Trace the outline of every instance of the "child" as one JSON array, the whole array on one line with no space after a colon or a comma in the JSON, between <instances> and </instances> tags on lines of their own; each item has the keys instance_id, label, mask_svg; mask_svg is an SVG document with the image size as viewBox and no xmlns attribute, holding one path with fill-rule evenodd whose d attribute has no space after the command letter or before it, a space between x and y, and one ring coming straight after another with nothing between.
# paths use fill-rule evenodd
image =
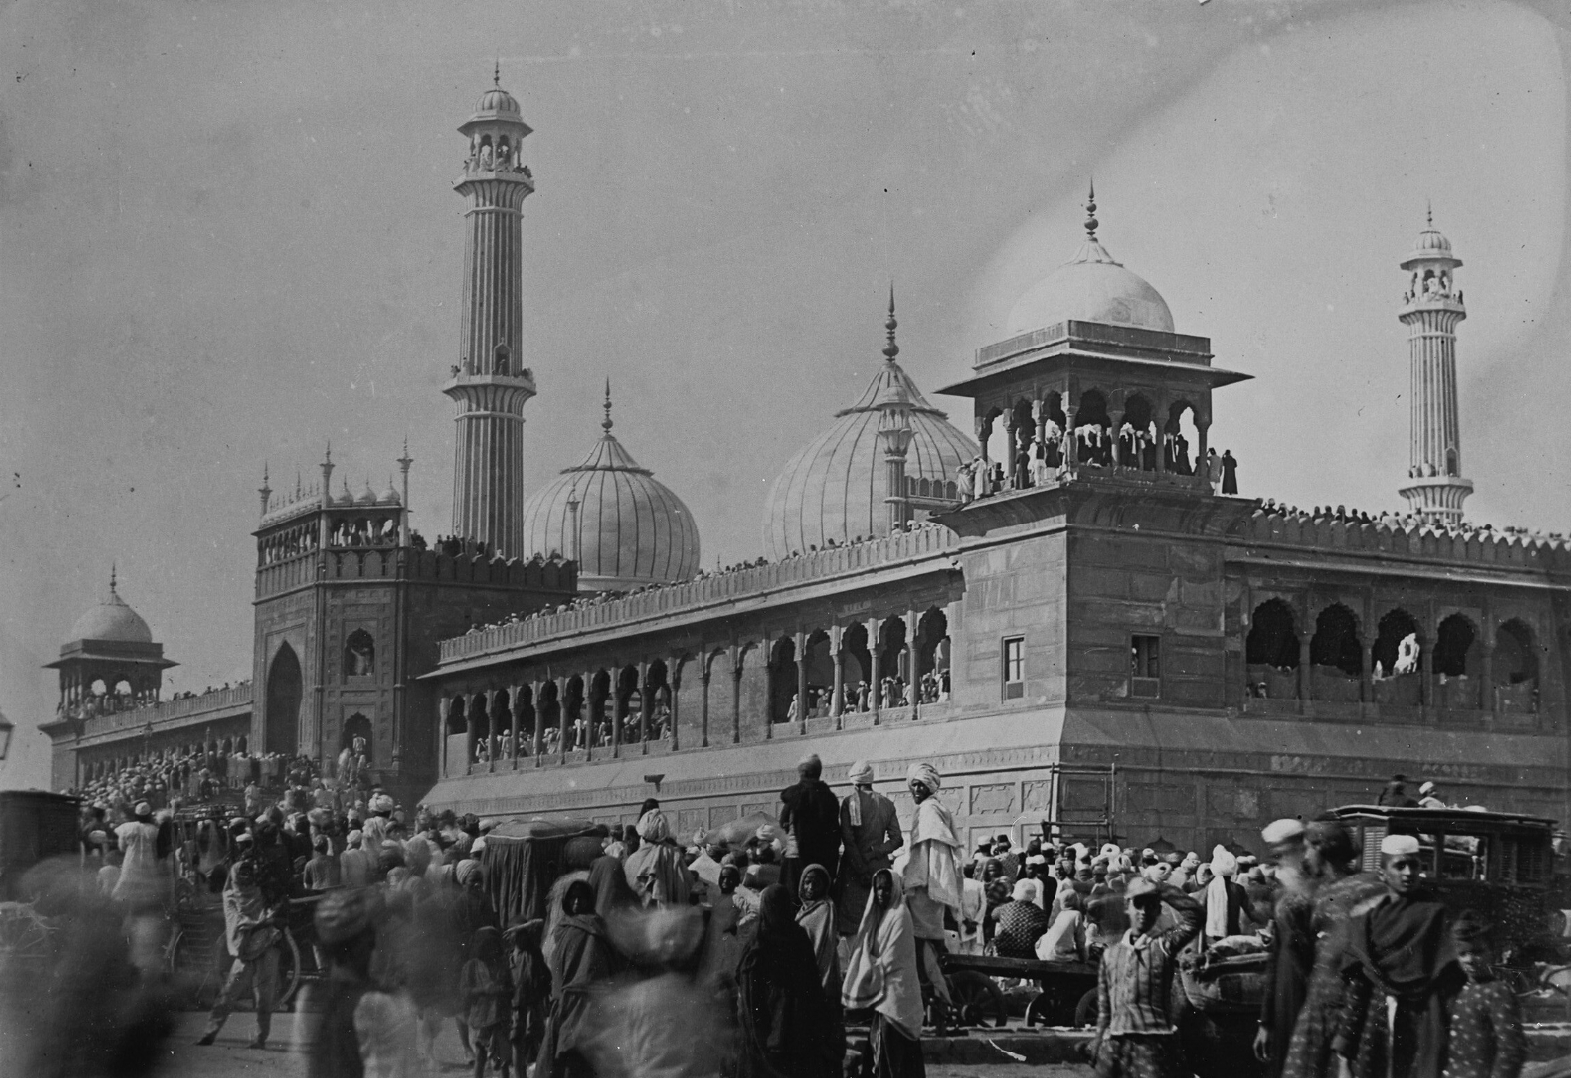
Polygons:
<instances>
[{"instance_id":1,"label":"child","mask_svg":"<svg viewBox=\"0 0 1571 1078\"><path fill-rule=\"evenodd\" d=\"M522 1077L527 1074L527 1066L537 1057L551 995L550 971L541 950L544 922L541 918L514 923L504 934L504 941L511 944L510 968L514 989L512 1000L513 1022L511 1041L516 1072Z\"/></svg>"},{"instance_id":2,"label":"child","mask_svg":"<svg viewBox=\"0 0 1571 1078\"><path fill-rule=\"evenodd\" d=\"M466 1023L472 1033L475 1078L483 1078L488 1057L493 1061L502 1078L507 1078L511 1068L511 1047L509 1041L509 1015L512 993L512 981L507 963L503 961L500 931L488 925L477 930L473 938L471 957L463 966L460 974L459 991L464 1002Z\"/></svg>"},{"instance_id":3,"label":"child","mask_svg":"<svg viewBox=\"0 0 1571 1078\"><path fill-rule=\"evenodd\" d=\"M1515 995L1505 984L1495 979L1489 965L1493 957L1486 938L1487 926L1465 912L1451 928L1458 958L1468 982L1452 1000L1449 1009L1449 1038L1445 1078L1517 1078L1525 1059L1526 1045Z\"/></svg>"},{"instance_id":4,"label":"child","mask_svg":"<svg viewBox=\"0 0 1571 1078\"><path fill-rule=\"evenodd\" d=\"M1195 899L1168 885L1137 877L1125 891L1125 910L1130 926L1121 938L1108 944L1098 969L1098 1030L1091 1049L1098 1078L1163 1078L1181 1073L1177 1032L1171 1022L1169 1002L1178 953L1201 932L1201 906ZM1173 914L1174 926L1162 932L1157 927L1164 903Z\"/></svg>"}]
</instances>

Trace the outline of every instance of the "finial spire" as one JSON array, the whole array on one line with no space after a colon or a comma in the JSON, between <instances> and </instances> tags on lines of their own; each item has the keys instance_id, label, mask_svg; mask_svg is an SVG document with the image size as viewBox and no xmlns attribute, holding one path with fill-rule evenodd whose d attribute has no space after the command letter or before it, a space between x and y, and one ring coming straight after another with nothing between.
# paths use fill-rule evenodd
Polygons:
<instances>
[{"instance_id":1,"label":"finial spire","mask_svg":"<svg viewBox=\"0 0 1571 1078\"><path fill-rule=\"evenodd\" d=\"M1426 197L1426 227L1432 227L1432 199Z\"/></svg>"},{"instance_id":2,"label":"finial spire","mask_svg":"<svg viewBox=\"0 0 1571 1078\"><path fill-rule=\"evenodd\" d=\"M887 338L886 344L882 351L887 361L893 362L899 351L895 333L898 324L895 316L893 280L891 281L889 292L888 317L885 325Z\"/></svg>"},{"instance_id":3,"label":"finial spire","mask_svg":"<svg viewBox=\"0 0 1571 1078\"><path fill-rule=\"evenodd\" d=\"M498 57L495 64L493 81L495 86L499 88L500 86L500 66L499 57Z\"/></svg>"},{"instance_id":4,"label":"finial spire","mask_svg":"<svg viewBox=\"0 0 1571 1078\"><path fill-rule=\"evenodd\" d=\"M110 588L112 595L116 593L117 581L117 565L112 560Z\"/></svg>"},{"instance_id":5,"label":"finial spire","mask_svg":"<svg viewBox=\"0 0 1571 1078\"><path fill-rule=\"evenodd\" d=\"M324 464L331 464L331 444L329 439L326 444L326 448Z\"/></svg>"},{"instance_id":6,"label":"finial spire","mask_svg":"<svg viewBox=\"0 0 1571 1078\"><path fill-rule=\"evenodd\" d=\"M1085 205L1087 216L1084 226L1089 240L1096 241L1096 233L1099 223L1095 216L1096 208L1094 189L1094 178L1092 178L1089 185L1087 201Z\"/></svg>"},{"instance_id":7,"label":"finial spire","mask_svg":"<svg viewBox=\"0 0 1571 1078\"><path fill-rule=\"evenodd\" d=\"M607 377L605 383L605 397L603 406L605 414L605 418L602 422L602 429L608 432L612 429L613 423L611 419L611 413L612 405L610 389L609 377Z\"/></svg>"}]
</instances>

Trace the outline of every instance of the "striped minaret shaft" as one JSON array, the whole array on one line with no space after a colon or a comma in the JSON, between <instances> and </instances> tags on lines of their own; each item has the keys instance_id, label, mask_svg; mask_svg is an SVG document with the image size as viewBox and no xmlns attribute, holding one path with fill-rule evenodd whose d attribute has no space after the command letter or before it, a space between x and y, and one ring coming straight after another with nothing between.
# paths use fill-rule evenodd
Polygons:
<instances>
[{"instance_id":1,"label":"striped minaret shaft","mask_svg":"<svg viewBox=\"0 0 1571 1078\"><path fill-rule=\"evenodd\" d=\"M1463 262L1454 256L1449 240L1433 227L1431 217L1415 248L1401 264L1410 276L1399 318L1409 329L1410 397L1410 464L1408 478L1401 491L1413 514L1442 525L1461 522L1464 499L1473 492L1472 482L1462 477L1456 361L1456 327L1467 315L1453 273Z\"/></svg>"},{"instance_id":2,"label":"striped minaret shaft","mask_svg":"<svg viewBox=\"0 0 1571 1078\"><path fill-rule=\"evenodd\" d=\"M536 391L531 372L523 365L521 333L522 203L535 190L531 174L518 161L518 147L530 129L523 121L516 101L498 86L484 94L474 116L458 129L471 140L463 174L453 186L467 200L460 357L450 382L442 389L456 404L455 460L452 529L457 536L485 544L490 552L521 557L523 490L523 408Z\"/></svg>"}]
</instances>

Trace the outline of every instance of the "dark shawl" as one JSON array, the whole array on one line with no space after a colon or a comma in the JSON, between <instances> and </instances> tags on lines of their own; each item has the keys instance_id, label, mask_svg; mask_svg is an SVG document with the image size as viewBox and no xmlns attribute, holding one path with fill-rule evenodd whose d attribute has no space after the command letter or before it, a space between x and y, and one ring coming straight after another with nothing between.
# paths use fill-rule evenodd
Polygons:
<instances>
[{"instance_id":1,"label":"dark shawl","mask_svg":"<svg viewBox=\"0 0 1571 1078\"><path fill-rule=\"evenodd\" d=\"M1314 906L1313 896L1296 890L1287 890L1280 895L1273 912L1273 931L1265 976L1266 990L1262 998L1260 1023L1271 1035L1269 1055L1265 1071L1267 1078L1274 1078L1282 1073L1297 1017L1307 995L1309 977L1314 964L1316 941L1311 925Z\"/></svg>"},{"instance_id":2,"label":"dark shawl","mask_svg":"<svg viewBox=\"0 0 1571 1078\"><path fill-rule=\"evenodd\" d=\"M789 892L781 885L771 885L762 893L758 931L744 952L738 966L739 1012L743 1035L738 1070L739 1078L814 1078L825 1073L825 1050L823 1039L831 1024L814 949L804 929L795 922Z\"/></svg>"},{"instance_id":3,"label":"dark shawl","mask_svg":"<svg viewBox=\"0 0 1571 1078\"><path fill-rule=\"evenodd\" d=\"M600 856L590 866L588 882L595 894L595 914L604 921L628 910L639 909L641 901L628 882L622 861L612 856Z\"/></svg>"},{"instance_id":4,"label":"dark shawl","mask_svg":"<svg viewBox=\"0 0 1571 1078\"><path fill-rule=\"evenodd\" d=\"M592 992L619 971L620 961L607 933L604 922L597 914L569 914L565 914L552 932L553 949L549 963L553 997L551 1034L542 1048L541 1061L549 1074L555 1058L574 1050L587 1051L596 1033L592 1012ZM584 881L574 881L564 898L564 911L577 893L590 889Z\"/></svg>"},{"instance_id":5,"label":"dark shawl","mask_svg":"<svg viewBox=\"0 0 1571 1078\"><path fill-rule=\"evenodd\" d=\"M1348 995L1338 1039L1341 1049L1349 1050L1355 1075L1393 1074L1400 1078L1440 1078L1446 1041L1446 1015L1449 1001L1465 982L1447 928L1445 907L1425 892L1411 892L1407 895L1389 894L1368 911L1353 920L1341 970L1348 983ZM1384 997L1397 999L1396 1027L1386 1030Z\"/></svg>"},{"instance_id":6,"label":"dark shawl","mask_svg":"<svg viewBox=\"0 0 1571 1078\"><path fill-rule=\"evenodd\" d=\"M837 867L842 840L840 821L840 802L828 785L819 779L805 779L783 790L780 796L783 806L780 816L780 827L794 834L797 843L798 855L804 864L821 864L832 878Z\"/></svg>"}]
</instances>

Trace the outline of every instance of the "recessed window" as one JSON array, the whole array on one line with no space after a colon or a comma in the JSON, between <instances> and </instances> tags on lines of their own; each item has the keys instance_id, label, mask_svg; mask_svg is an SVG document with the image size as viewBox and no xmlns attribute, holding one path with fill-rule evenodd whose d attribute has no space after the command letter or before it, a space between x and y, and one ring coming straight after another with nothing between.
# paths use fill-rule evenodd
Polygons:
<instances>
[{"instance_id":1,"label":"recessed window","mask_svg":"<svg viewBox=\"0 0 1571 1078\"><path fill-rule=\"evenodd\" d=\"M1024 637L1014 637L1003 640L1002 664L1003 672L1003 696L1006 700L1023 698L1025 694L1024 673Z\"/></svg>"},{"instance_id":2,"label":"recessed window","mask_svg":"<svg viewBox=\"0 0 1571 1078\"><path fill-rule=\"evenodd\" d=\"M1131 695L1138 697L1156 697L1160 695L1160 637L1152 635L1132 635L1131 640Z\"/></svg>"}]
</instances>

